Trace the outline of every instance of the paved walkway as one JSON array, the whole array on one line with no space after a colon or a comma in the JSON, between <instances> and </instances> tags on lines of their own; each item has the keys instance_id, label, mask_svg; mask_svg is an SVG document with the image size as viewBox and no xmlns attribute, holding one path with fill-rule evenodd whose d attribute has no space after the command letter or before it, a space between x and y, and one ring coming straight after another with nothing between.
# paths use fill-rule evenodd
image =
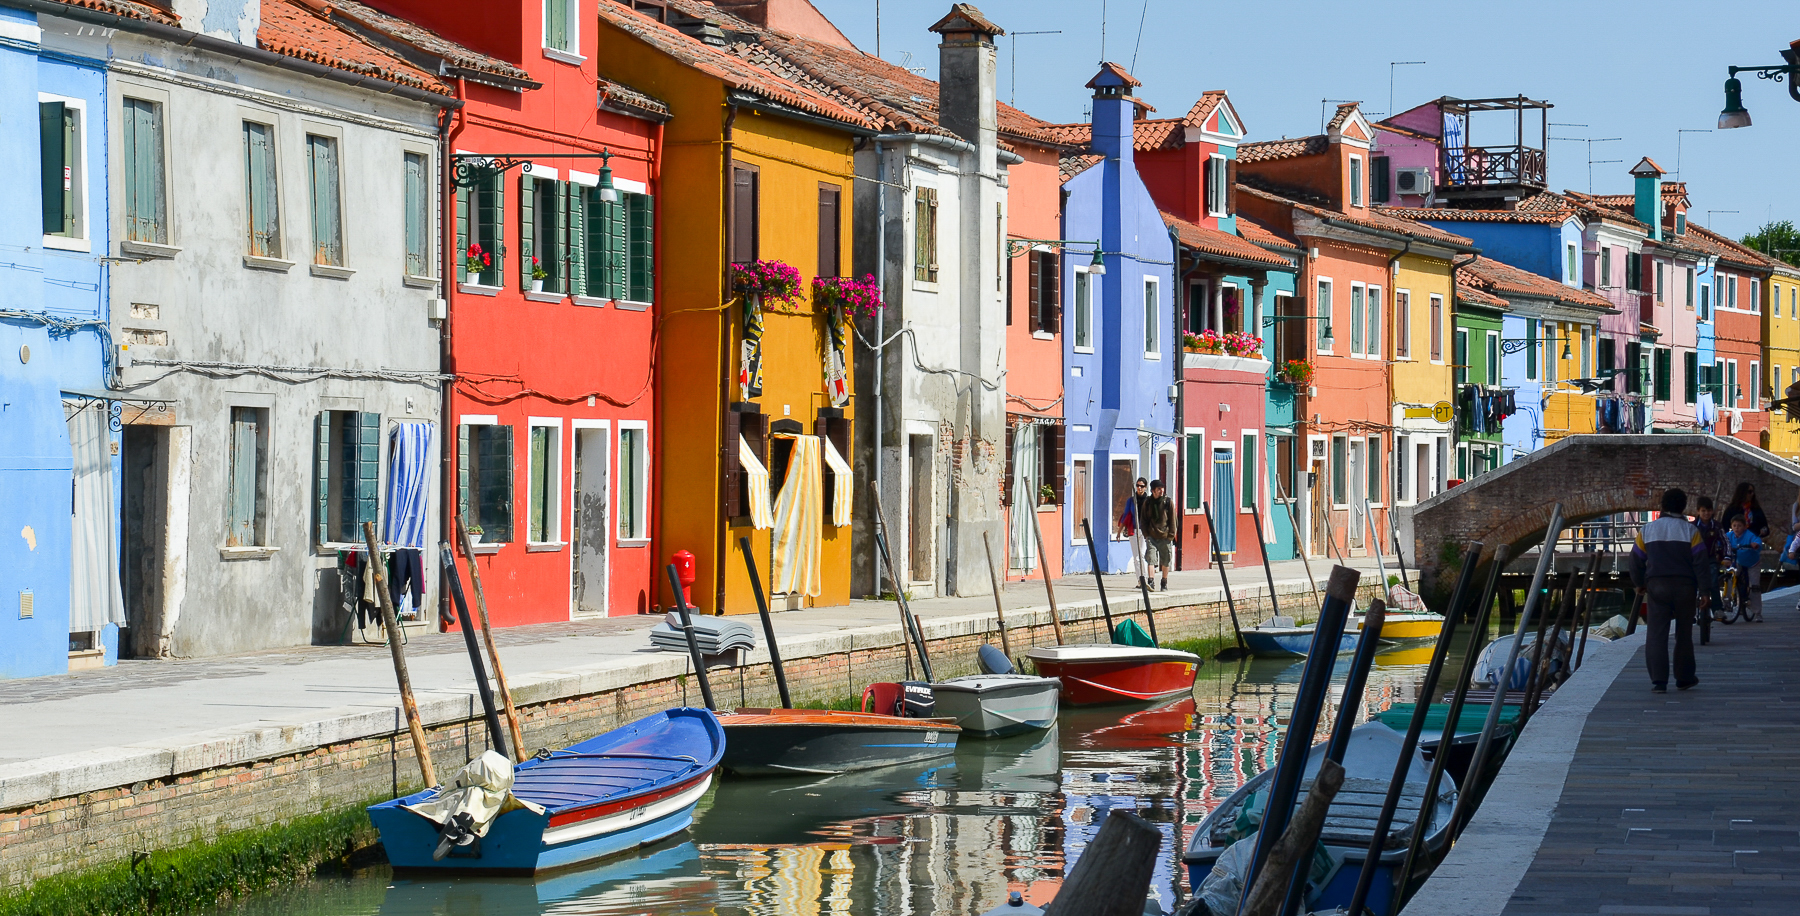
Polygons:
<instances>
[{"instance_id":1,"label":"paved walkway","mask_svg":"<svg viewBox=\"0 0 1800 916\"><path fill-rule=\"evenodd\" d=\"M1800 902L1800 680L1800 589L1768 596L1765 624L1713 625L1711 645L1698 648L1698 688L1654 695L1645 669L1641 634L1608 649L1566 685L1533 720L1462 841L1405 912L1525 916L1544 914L1658 914L1664 916L1791 913Z\"/></svg>"},{"instance_id":2,"label":"paved walkway","mask_svg":"<svg viewBox=\"0 0 1800 916\"><path fill-rule=\"evenodd\" d=\"M187 736L205 737L214 746L227 736L254 730L288 732L323 721L390 713L398 706L393 676L385 646L311 647L197 660L125 661L113 668L0 683L0 706L5 707L5 740L0 741L0 802L6 801L9 778L37 771L52 757L76 756L99 763L138 748L168 748ZM533 689L568 691L571 677L596 689L643 681L670 664L685 671L685 656L650 649L647 632L661 618L634 616L502 629L494 633L515 694L528 699ZM781 612L775 619L785 656L833 651L832 634L851 633L859 645L881 638L880 627L899 633L894 603L856 600L847 606ZM459 709L472 701L473 684L461 634L413 632L408 643L409 670L422 708ZM993 615L992 597L924 599L911 604L932 638L936 629ZM1154 594L1157 606L1222 600L1217 571L1175 572L1168 592ZM1005 584L1002 590L1011 625L1048 620L1044 588L1039 580ZM1091 574L1056 581L1056 594L1065 619L1086 615L1098 602L1098 591ZM1108 599L1116 610L1140 606L1135 578L1107 576ZM1260 596L1268 591L1262 567L1230 570L1235 596ZM1279 591L1306 590L1308 581L1299 561L1273 564ZM1313 561L1321 587L1332 564ZM1373 561L1357 559L1354 564L1373 577Z\"/></svg>"}]
</instances>

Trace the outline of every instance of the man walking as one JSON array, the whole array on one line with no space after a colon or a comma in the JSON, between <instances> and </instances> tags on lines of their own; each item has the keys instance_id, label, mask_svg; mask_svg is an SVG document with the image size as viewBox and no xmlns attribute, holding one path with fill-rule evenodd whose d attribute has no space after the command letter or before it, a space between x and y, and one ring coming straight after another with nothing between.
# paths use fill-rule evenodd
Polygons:
<instances>
[{"instance_id":1,"label":"man walking","mask_svg":"<svg viewBox=\"0 0 1800 916\"><path fill-rule=\"evenodd\" d=\"M1707 564L1711 562L1701 534L1684 516L1687 500L1685 492L1677 488L1668 490L1661 496L1661 515L1642 528L1630 556L1630 572L1634 583L1648 600L1646 656L1653 692L1666 693L1670 666L1669 629L1673 623L1675 635L1673 663L1677 687L1683 691L1698 685L1691 629L1694 622L1697 591L1706 580ZM1705 610L1709 597L1700 594L1697 608Z\"/></svg>"},{"instance_id":2,"label":"man walking","mask_svg":"<svg viewBox=\"0 0 1800 916\"><path fill-rule=\"evenodd\" d=\"M1167 591L1169 570L1172 565L1173 545L1176 524L1172 501L1166 494L1164 482L1159 479L1151 483L1151 496L1144 501L1142 515L1143 529L1147 542L1147 564L1151 567L1160 567L1160 591Z\"/></svg>"}]
</instances>

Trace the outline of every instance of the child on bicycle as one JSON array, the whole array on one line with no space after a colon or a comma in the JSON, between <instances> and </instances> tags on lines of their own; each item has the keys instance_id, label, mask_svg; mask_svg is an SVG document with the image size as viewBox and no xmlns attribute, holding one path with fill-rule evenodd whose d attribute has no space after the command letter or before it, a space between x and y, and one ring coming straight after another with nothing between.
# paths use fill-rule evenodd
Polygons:
<instances>
[{"instance_id":1,"label":"child on bicycle","mask_svg":"<svg viewBox=\"0 0 1800 916\"><path fill-rule=\"evenodd\" d=\"M1715 617L1722 620L1725 612L1720 590L1721 567L1729 558L1725 543L1724 531L1715 516L1715 508L1711 497L1702 496L1697 499L1694 526L1701 536L1705 555L1711 559L1708 568L1709 578L1699 583L1701 592L1710 597L1711 612L1701 612L1697 616L1700 627L1700 643L1705 645L1710 643L1710 624Z\"/></svg>"},{"instance_id":2,"label":"child on bicycle","mask_svg":"<svg viewBox=\"0 0 1800 916\"><path fill-rule=\"evenodd\" d=\"M1763 544L1761 538L1748 530L1748 520L1740 513L1732 518L1730 531L1726 535L1726 542L1748 598L1751 621L1762 622L1762 606L1760 588L1760 563Z\"/></svg>"}]
</instances>

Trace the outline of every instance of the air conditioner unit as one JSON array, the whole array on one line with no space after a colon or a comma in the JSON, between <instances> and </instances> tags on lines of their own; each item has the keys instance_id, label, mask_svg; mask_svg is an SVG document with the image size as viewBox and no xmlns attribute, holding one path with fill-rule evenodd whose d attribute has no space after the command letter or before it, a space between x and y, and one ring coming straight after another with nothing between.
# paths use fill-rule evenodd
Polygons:
<instances>
[{"instance_id":1,"label":"air conditioner unit","mask_svg":"<svg viewBox=\"0 0 1800 916\"><path fill-rule=\"evenodd\" d=\"M1426 168L1402 168L1395 170L1394 179L1394 184L1396 192L1401 194L1422 196L1430 194L1432 187L1432 179L1430 170Z\"/></svg>"}]
</instances>

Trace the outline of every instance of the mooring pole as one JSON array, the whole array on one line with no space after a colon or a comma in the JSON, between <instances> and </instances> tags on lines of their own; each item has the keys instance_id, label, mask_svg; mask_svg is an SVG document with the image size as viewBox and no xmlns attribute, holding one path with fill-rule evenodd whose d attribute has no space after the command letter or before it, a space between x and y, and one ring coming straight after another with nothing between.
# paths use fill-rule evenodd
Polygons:
<instances>
[{"instance_id":1,"label":"mooring pole","mask_svg":"<svg viewBox=\"0 0 1800 916\"><path fill-rule=\"evenodd\" d=\"M740 536L739 543L753 591L771 659L774 674L783 708L793 708L778 645L774 634L771 615L752 553L750 539L746 536Z\"/></svg>"},{"instance_id":2,"label":"mooring pole","mask_svg":"<svg viewBox=\"0 0 1800 916\"><path fill-rule=\"evenodd\" d=\"M983 535L984 546L995 606L997 623L1003 650L1009 659L1012 657L1002 601L1000 584L992 557L991 542L988 533L984 530Z\"/></svg>"},{"instance_id":3,"label":"mooring pole","mask_svg":"<svg viewBox=\"0 0 1800 916\"><path fill-rule=\"evenodd\" d=\"M489 658L493 667L496 684L502 700L516 756L515 761L522 762L526 755L522 729L522 722L513 700L493 636L479 571L472 542L459 514L455 526L463 553L469 559L471 589L474 595L483 638ZM452 557L446 559L446 567L454 561Z\"/></svg>"},{"instance_id":4,"label":"mooring pole","mask_svg":"<svg viewBox=\"0 0 1800 916\"><path fill-rule=\"evenodd\" d=\"M509 751L506 734L500 723L495 701L478 645L475 630L461 584L452 549L448 542L442 542L440 549L440 555L467 651L470 659L492 744L502 755L512 760L519 760Z\"/></svg>"},{"instance_id":5,"label":"mooring pole","mask_svg":"<svg viewBox=\"0 0 1800 916\"><path fill-rule=\"evenodd\" d=\"M1280 615L1279 605L1270 562L1265 542L1264 523L1260 516L1260 511L1257 505L1253 501L1252 510L1253 519L1257 530L1257 542L1269 590L1269 598L1272 614Z\"/></svg>"},{"instance_id":6,"label":"mooring pole","mask_svg":"<svg viewBox=\"0 0 1800 916\"><path fill-rule=\"evenodd\" d=\"M427 788L438 784L421 718L413 692L401 642L401 635L391 596L388 592L382 566L381 556L373 522L363 522L363 529L369 558L364 575L373 576L379 605L406 718L423 779Z\"/></svg>"},{"instance_id":7,"label":"mooring pole","mask_svg":"<svg viewBox=\"0 0 1800 916\"><path fill-rule=\"evenodd\" d=\"M1040 569L1046 589L1051 615L1052 628L1058 645L1063 645L1065 641L1061 622L1051 578L1048 571L1048 564L1044 561L1045 553L1039 525L1034 515L1031 521L1031 527L1037 547L1040 561Z\"/></svg>"},{"instance_id":8,"label":"mooring pole","mask_svg":"<svg viewBox=\"0 0 1800 916\"><path fill-rule=\"evenodd\" d=\"M872 485L871 489L878 522L877 546L889 574L902 622L903 645L909 636L919 656L921 668L927 681L934 680L926 657L924 643L915 618L911 613L889 548L891 541L885 521L885 515L879 490ZM911 655L903 652L906 662L907 680L914 680L914 670Z\"/></svg>"},{"instance_id":9,"label":"mooring pole","mask_svg":"<svg viewBox=\"0 0 1800 916\"><path fill-rule=\"evenodd\" d=\"M1105 621L1108 642L1114 641L1115 637L1110 609L1097 551L1088 518L1082 518L1083 531L1088 545L1093 573L1099 593L1099 597Z\"/></svg>"},{"instance_id":10,"label":"mooring pole","mask_svg":"<svg viewBox=\"0 0 1800 916\"><path fill-rule=\"evenodd\" d=\"M1212 556L1216 567L1219 571L1229 614L1233 624L1235 638L1240 655L1248 652L1241 630L1241 625L1235 610L1235 604L1219 545L1209 502L1203 501L1203 510L1207 523Z\"/></svg>"},{"instance_id":11,"label":"mooring pole","mask_svg":"<svg viewBox=\"0 0 1800 916\"><path fill-rule=\"evenodd\" d=\"M673 595L702 696L704 706L709 710L717 710L714 699L706 666L695 635L689 609L682 590L676 565L671 563L666 566L666 572L672 587Z\"/></svg>"}]
</instances>

